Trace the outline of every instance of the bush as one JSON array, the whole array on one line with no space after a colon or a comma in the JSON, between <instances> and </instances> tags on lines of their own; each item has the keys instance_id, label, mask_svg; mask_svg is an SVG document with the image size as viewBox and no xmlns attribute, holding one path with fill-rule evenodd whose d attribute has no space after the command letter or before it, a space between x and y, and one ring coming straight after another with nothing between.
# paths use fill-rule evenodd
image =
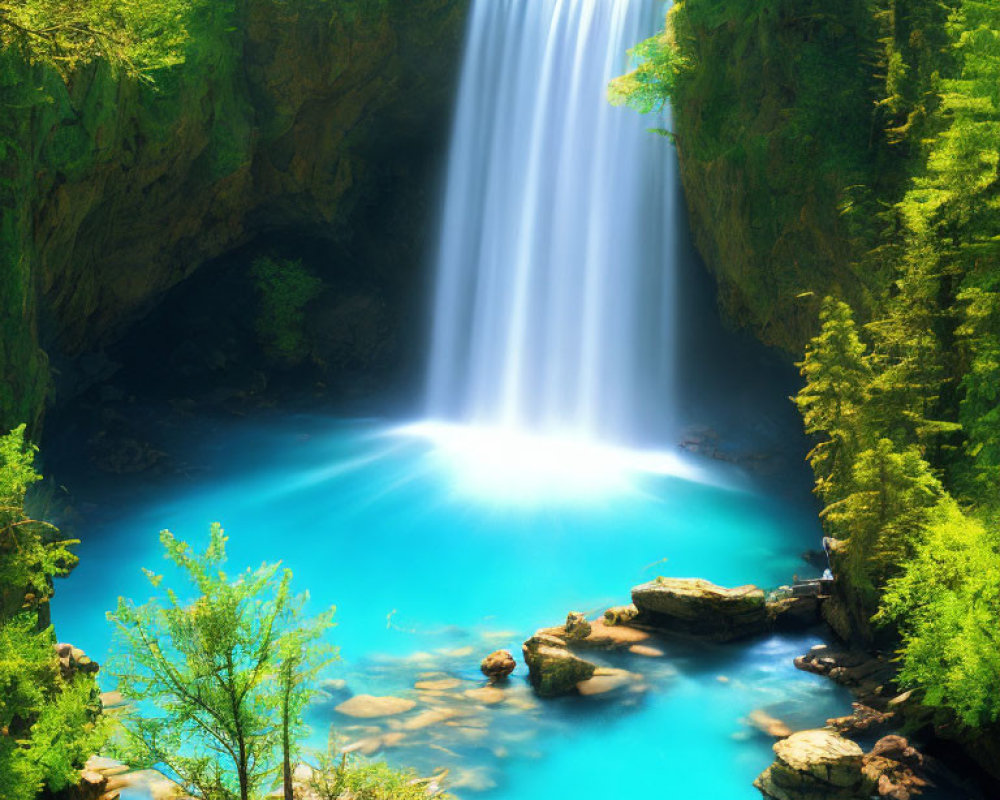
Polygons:
<instances>
[{"instance_id":1,"label":"bush","mask_svg":"<svg viewBox=\"0 0 1000 800\"><path fill-rule=\"evenodd\" d=\"M307 304L321 292L324 283L303 267L301 261L261 257L253 262L251 273L259 298L255 327L261 343L269 357L281 363L292 366L302 361L307 354L308 345L304 331L304 310Z\"/></svg>"}]
</instances>

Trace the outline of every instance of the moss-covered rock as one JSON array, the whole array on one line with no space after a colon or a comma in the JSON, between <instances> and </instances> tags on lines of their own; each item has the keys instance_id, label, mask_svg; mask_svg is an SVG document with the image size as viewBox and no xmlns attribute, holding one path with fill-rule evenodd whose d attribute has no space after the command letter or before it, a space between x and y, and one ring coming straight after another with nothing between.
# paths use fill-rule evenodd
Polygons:
<instances>
[{"instance_id":1,"label":"moss-covered rock","mask_svg":"<svg viewBox=\"0 0 1000 800\"><path fill-rule=\"evenodd\" d=\"M525 641L522 650L524 659L529 669L529 678L536 692L543 697L550 697L574 693L578 684L593 677L597 668L596 665L576 655L568 649L565 641L555 636L539 633Z\"/></svg>"}]
</instances>

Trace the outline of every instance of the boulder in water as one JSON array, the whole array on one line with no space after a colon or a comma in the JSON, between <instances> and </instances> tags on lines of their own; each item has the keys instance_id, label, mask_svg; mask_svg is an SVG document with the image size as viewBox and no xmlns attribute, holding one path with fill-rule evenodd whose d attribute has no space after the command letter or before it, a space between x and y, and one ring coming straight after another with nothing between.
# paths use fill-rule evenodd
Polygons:
<instances>
[{"instance_id":1,"label":"boulder in water","mask_svg":"<svg viewBox=\"0 0 1000 800\"><path fill-rule=\"evenodd\" d=\"M491 683L506 679L516 669L516 663L510 651L504 649L495 651L484 658L480 664L480 668L483 674L487 676Z\"/></svg>"},{"instance_id":2,"label":"boulder in water","mask_svg":"<svg viewBox=\"0 0 1000 800\"><path fill-rule=\"evenodd\" d=\"M825 730L809 730L796 733L775 743L773 747L777 759L753 782L767 800L859 800L870 797L876 783L862 770L863 751L859 745L835 733Z\"/></svg>"},{"instance_id":3,"label":"boulder in water","mask_svg":"<svg viewBox=\"0 0 1000 800\"><path fill-rule=\"evenodd\" d=\"M592 677L597 669L596 665L577 656L568 649L565 641L555 636L540 633L533 636L524 643L523 648L524 659L529 669L529 676L533 687L540 696L551 697L575 692L578 684Z\"/></svg>"},{"instance_id":4,"label":"boulder in water","mask_svg":"<svg viewBox=\"0 0 1000 800\"><path fill-rule=\"evenodd\" d=\"M686 634L717 641L729 641L758 634L766 630L768 625L764 592L756 586L749 585L733 588L723 588L703 579L660 578L632 589L632 598L643 622L669 632Z\"/></svg>"}]
</instances>

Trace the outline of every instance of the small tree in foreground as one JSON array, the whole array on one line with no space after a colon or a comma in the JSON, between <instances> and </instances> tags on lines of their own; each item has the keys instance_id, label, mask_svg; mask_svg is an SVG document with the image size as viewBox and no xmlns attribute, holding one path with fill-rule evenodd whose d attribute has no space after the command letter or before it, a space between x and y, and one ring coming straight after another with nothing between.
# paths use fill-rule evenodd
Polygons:
<instances>
[{"instance_id":1,"label":"small tree in foreground","mask_svg":"<svg viewBox=\"0 0 1000 800\"><path fill-rule=\"evenodd\" d=\"M109 618L116 624L120 654L110 669L131 709L123 718L119 748L121 757L134 767L157 767L169 773L189 793L205 800L247 800L261 796L271 787L282 767L289 770L303 711L313 693L312 680L320 669L335 658L334 650L320 640L332 623L333 608L313 620L302 616L307 595L292 596L290 589L291 573L276 564L245 571L232 580L224 571L226 538L220 525L213 524L208 548L199 555L167 530L160 534L168 559L181 569L196 592L192 601L170 588L140 607L123 598ZM145 571L154 588L160 588L162 576Z\"/></svg>"}]
</instances>

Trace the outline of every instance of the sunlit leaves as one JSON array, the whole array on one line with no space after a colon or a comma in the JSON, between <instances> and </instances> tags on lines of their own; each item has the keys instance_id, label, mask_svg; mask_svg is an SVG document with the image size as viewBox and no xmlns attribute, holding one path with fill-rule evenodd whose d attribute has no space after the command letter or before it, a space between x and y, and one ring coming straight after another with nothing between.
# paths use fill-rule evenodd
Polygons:
<instances>
[{"instance_id":1,"label":"sunlit leaves","mask_svg":"<svg viewBox=\"0 0 1000 800\"><path fill-rule=\"evenodd\" d=\"M295 744L285 733L301 733L301 715L314 690L312 680L334 655L321 638L332 623L332 609L312 620L302 616L306 595L294 596L290 590L291 573L276 564L246 570L230 578L223 568L226 562L226 537L218 523L211 527L208 547L199 554L167 530L160 533L166 556L186 579L182 586L162 589L159 577L148 572L160 594L141 606L123 598L110 618L117 626L118 655L109 670L119 678L119 690L134 704L123 720L123 736L117 743L122 756L133 766L162 766L189 791L207 800L255 797L273 781L281 763L281 746Z\"/></svg>"},{"instance_id":2,"label":"sunlit leaves","mask_svg":"<svg viewBox=\"0 0 1000 800\"><path fill-rule=\"evenodd\" d=\"M977 726L1000 720L1000 537L995 520L981 520L962 512L955 501L947 497L932 510L924 535L900 576L890 581L880 618L897 622L903 634L901 682L922 689L925 704L951 709L967 724Z\"/></svg>"}]
</instances>

